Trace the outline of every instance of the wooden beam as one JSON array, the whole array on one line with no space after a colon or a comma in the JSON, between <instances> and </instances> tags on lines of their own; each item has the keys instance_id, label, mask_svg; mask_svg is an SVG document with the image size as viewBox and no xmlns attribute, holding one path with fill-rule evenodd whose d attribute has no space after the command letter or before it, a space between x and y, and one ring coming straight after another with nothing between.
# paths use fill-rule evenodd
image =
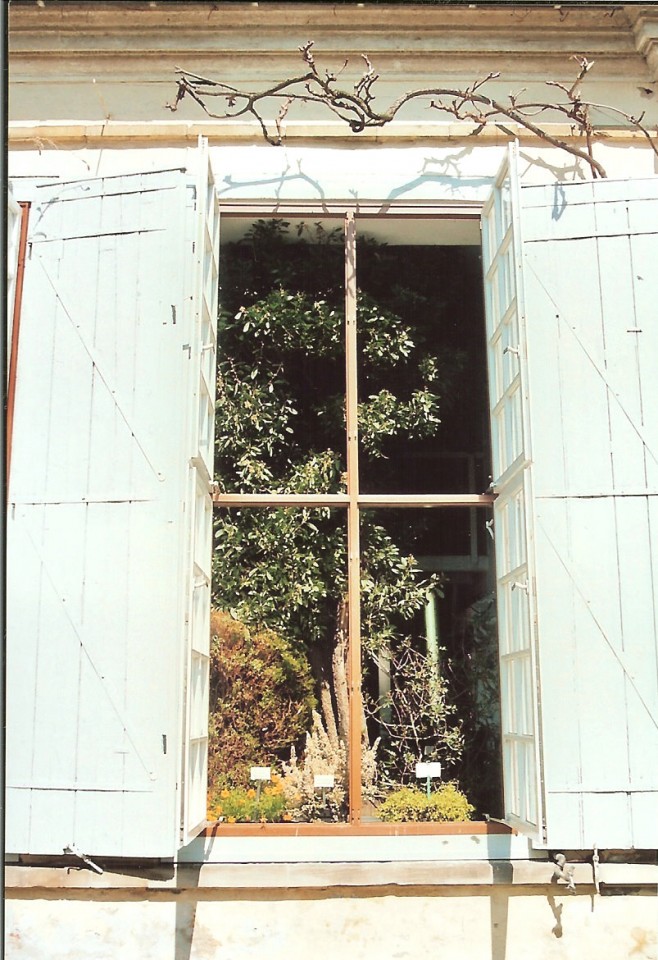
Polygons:
<instances>
[{"instance_id":1,"label":"wooden beam","mask_svg":"<svg viewBox=\"0 0 658 960\"><path fill-rule=\"evenodd\" d=\"M259 494L219 493L215 492L212 497L214 506L226 508L265 507L279 507L283 508L294 507L346 507L350 500L347 494L287 494L267 493Z\"/></svg>"},{"instance_id":2,"label":"wooden beam","mask_svg":"<svg viewBox=\"0 0 658 960\"><path fill-rule=\"evenodd\" d=\"M354 214L351 210L345 217L345 312L347 468L348 516L348 662L349 702L349 742L348 746L349 818L352 824L359 823L361 815L361 749L363 717L361 683L360 588L360 514L358 502L359 485L358 438L357 310L356 243L356 230Z\"/></svg>"},{"instance_id":3,"label":"wooden beam","mask_svg":"<svg viewBox=\"0 0 658 960\"><path fill-rule=\"evenodd\" d=\"M491 507L496 499L496 494L449 494L395 495L385 494L383 495L359 495L358 503L361 508L410 508L453 507Z\"/></svg>"}]
</instances>

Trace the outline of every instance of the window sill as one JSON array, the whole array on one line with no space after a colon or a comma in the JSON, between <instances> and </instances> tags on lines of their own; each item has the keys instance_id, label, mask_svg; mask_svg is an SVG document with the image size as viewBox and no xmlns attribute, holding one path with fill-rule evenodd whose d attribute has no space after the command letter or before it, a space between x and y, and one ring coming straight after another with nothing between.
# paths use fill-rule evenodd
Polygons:
<instances>
[{"instance_id":1,"label":"window sill","mask_svg":"<svg viewBox=\"0 0 658 960\"><path fill-rule=\"evenodd\" d=\"M489 822L469 821L441 823L422 822L388 823L379 822L373 823L364 822L359 824L343 823L306 822L286 823L228 823L224 821L211 823L201 832L202 837L209 838L235 836L247 837L260 836L282 837L319 836L371 836L461 836L516 835L517 831L505 823L498 821Z\"/></svg>"},{"instance_id":2,"label":"window sill","mask_svg":"<svg viewBox=\"0 0 658 960\"><path fill-rule=\"evenodd\" d=\"M545 858L545 852L534 850L529 839L514 832L504 824L466 823L446 824L363 824L359 826L332 824L222 824L212 827L180 850L178 862L211 864L268 863L379 863L467 861L526 860Z\"/></svg>"}]
</instances>

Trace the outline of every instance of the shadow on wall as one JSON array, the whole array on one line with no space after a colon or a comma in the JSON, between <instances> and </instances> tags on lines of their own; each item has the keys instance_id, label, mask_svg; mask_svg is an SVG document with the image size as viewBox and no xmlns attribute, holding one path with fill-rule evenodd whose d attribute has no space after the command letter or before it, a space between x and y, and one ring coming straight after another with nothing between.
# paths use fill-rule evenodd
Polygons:
<instances>
[{"instance_id":1,"label":"shadow on wall","mask_svg":"<svg viewBox=\"0 0 658 960\"><path fill-rule=\"evenodd\" d=\"M249 200L268 199L281 202L302 199L310 202L342 199L352 202L382 200L391 202L404 199L433 201L453 198L483 199L489 188L498 165L497 161L492 164L491 175L467 174L461 167L471 156L472 148L467 148L448 154L416 156L420 164L414 177L391 186L396 180L396 169L408 170L410 164L404 163L402 152L391 166L389 177L385 176L386 164L379 164L379 174L383 187L381 193L373 193L373 176L372 165L363 163L379 148L374 147L358 154L346 149L339 157L335 150L332 154L334 165L327 175L332 179L324 184L303 170L304 158L297 158L293 162L287 155L279 173L272 176L243 177L229 173L225 176L217 189L220 200ZM267 167L275 170L276 153L273 147L273 160ZM428 196L427 188L434 185L441 188Z\"/></svg>"},{"instance_id":2,"label":"shadow on wall","mask_svg":"<svg viewBox=\"0 0 658 960\"><path fill-rule=\"evenodd\" d=\"M179 864L177 866L177 876L180 888L188 891L188 896L183 897L180 891L176 901L175 920L175 939L174 960L190 960L192 953L192 947L195 931L198 898L199 880L202 863L186 864Z\"/></svg>"}]
</instances>

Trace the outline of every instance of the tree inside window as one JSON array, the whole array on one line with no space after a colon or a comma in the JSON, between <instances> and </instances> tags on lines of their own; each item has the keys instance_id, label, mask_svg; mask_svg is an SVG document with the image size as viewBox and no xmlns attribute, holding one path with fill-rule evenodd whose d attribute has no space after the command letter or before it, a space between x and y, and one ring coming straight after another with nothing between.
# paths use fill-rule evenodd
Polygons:
<instances>
[{"instance_id":1,"label":"tree inside window","mask_svg":"<svg viewBox=\"0 0 658 960\"><path fill-rule=\"evenodd\" d=\"M488 435L479 248L381 240L366 228L359 231L355 304L357 335L356 374L346 356L345 242L340 221L270 219L254 221L222 249L215 469L221 492L231 497L230 507L216 512L213 575L214 624L211 708L211 813L229 820L345 820L350 810L348 752L359 746L361 817L379 819L384 799L416 784L417 761L440 761L443 781L457 782L481 812L498 813L499 783L492 552L485 510L463 506L425 510L428 494L482 494L488 486ZM344 502L350 489L359 498L359 677L350 661L348 545ZM348 395L357 387L358 475L348 483ZM402 803L400 819L451 819L449 802L442 803L436 781L431 804L414 812ZM276 782L261 788L250 782L250 768L269 765ZM265 795L283 797L276 809L264 809ZM356 687L360 709L349 711ZM467 800L454 814L469 815Z\"/></svg>"}]
</instances>

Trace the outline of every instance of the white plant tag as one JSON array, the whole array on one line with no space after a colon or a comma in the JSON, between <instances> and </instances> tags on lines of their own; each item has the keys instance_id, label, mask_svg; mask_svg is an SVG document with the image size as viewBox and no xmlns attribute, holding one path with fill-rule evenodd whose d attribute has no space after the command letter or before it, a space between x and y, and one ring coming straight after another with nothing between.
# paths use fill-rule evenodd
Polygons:
<instances>
[{"instance_id":1,"label":"white plant tag","mask_svg":"<svg viewBox=\"0 0 658 960\"><path fill-rule=\"evenodd\" d=\"M250 779L253 781L270 781L271 777L271 767L251 767L250 772Z\"/></svg>"},{"instance_id":2,"label":"white plant tag","mask_svg":"<svg viewBox=\"0 0 658 960\"><path fill-rule=\"evenodd\" d=\"M416 765L416 778L420 779L435 778L440 778L441 774L441 762L418 762Z\"/></svg>"},{"instance_id":3,"label":"white plant tag","mask_svg":"<svg viewBox=\"0 0 658 960\"><path fill-rule=\"evenodd\" d=\"M316 789L325 788L333 788L335 783L335 778L333 774L323 774L319 775L317 773L314 777L314 786Z\"/></svg>"}]
</instances>

